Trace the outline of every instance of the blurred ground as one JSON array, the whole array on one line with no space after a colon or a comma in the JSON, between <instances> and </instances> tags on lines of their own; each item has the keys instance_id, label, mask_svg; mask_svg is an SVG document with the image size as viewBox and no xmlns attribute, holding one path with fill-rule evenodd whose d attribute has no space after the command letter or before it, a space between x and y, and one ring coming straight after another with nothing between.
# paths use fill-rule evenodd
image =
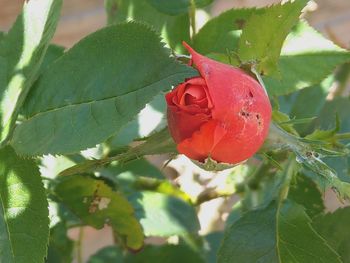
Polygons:
<instances>
[{"instance_id":1,"label":"blurred ground","mask_svg":"<svg viewBox=\"0 0 350 263\"><path fill-rule=\"evenodd\" d=\"M58 29L54 38L54 42L67 47L71 46L84 36L104 26L106 19L103 4L103 0L70 0L64 2L61 20ZM307 18L316 28L343 46L350 47L350 0L338 0L334 1L324 0L317 0L317 11L308 15ZM0 0L0 31L7 31L15 19L21 8L23 1L17 0ZM211 9L212 15L217 15L223 10L233 7L240 7L263 6L278 2L278 0L216 0Z\"/></svg>"},{"instance_id":2,"label":"blurred ground","mask_svg":"<svg viewBox=\"0 0 350 263\"><path fill-rule=\"evenodd\" d=\"M55 43L67 47L71 47L75 43L88 34L97 30L106 24L106 20L103 3L103 0L65 0L59 25L53 41ZM308 8L317 10L307 15L307 20L316 28L339 45L346 48L350 48L350 0L338 0L334 1L326 0L318 0L317 4L313 3ZM225 204L223 199L217 199L204 204L199 213L201 223L203 232L222 228L225 211L229 205ZM112 243L112 236L108 228L101 231L97 231L89 227L84 229L84 237L82 247L84 263L90 255L96 252L99 248ZM0 0L0 31L7 31L15 20L16 16L20 12L23 1L17 0ZM278 2L277 0L216 0L209 11L215 16L219 14L224 10L234 7L240 7L263 6ZM328 209L331 210L340 205L333 193L329 192L325 197ZM71 231L70 236L75 240L79 235L79 229ZM203 211L210 211L209 215ZM160 240L152 240L155 243Z\"/></svg>"}]
</instances>

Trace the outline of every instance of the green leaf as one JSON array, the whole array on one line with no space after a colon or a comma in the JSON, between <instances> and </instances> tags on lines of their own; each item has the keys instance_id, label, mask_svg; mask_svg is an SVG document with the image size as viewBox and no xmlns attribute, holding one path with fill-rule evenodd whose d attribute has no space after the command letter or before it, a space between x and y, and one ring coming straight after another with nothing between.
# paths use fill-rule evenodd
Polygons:
<instances>
[{"instance_id":1,"label":"green leaf","mask_svg":"<svg viewBox=\"0 0 350 263\"><path fill-rule=\"evenodd\" d=\"M270 95L273 96L285 95L298 90L318 84L328 76L331 74L335 67L350 60L350 52L340 48L324 37L304 21L299 23L288 37L282 51L282 54L278 62L280 71L280 79L269 77L264 77L264 81Z\"/></svg>"},{"instance_id":2,"label":"green leaf","mask_svg":"<svg viewBox=\"0 0 350 263\"><path fill-rule=\"evenodd\" d=\"M206 257L205 255L206 261L208 263L213 263L217 262L217 254L219 247L220 244L224 236L223 232L214 232L209 234L204 237L206 242L207 249L206 250Z\"/></svg>"},{"instance_id":3,"label":"green leaf","mask_svg":"<svg viewBox=\"0 0 350 263\"><path fill-rule=\"evenodd\" d=\"M332 213L327 214L319 216L314 219L313 226L333 248L337 250L341 257L344 263L350 263L350 228L348 227L350 219L350 207L345 208L341 208Z\"/></svg>"},{"instance_id":4,"label":"green leaf","mask_svg":"<svg viewBox=\"0 0 350 263\"><path fill-rule=\"evenodd\" d=\"M136 193L130 197L130 201L133 205L135 207L136 215L142 225L146 236L165 236L179 235L188 233L196 233L200 228L198 219L194 208L182 200L174 197L159 193L144 191L145 192Z\"/></svg>"},{"instance_id":5,"label":"green leaf","mask_svg":"<svg viewBox=\"0 0 350 263\"><path fill-rule=\"evenodd\" d=\"M4 143L10 139L18 114L25 99L32 85L37 78L39 73L41 64L47 48L56 28L62 3L62 0L42 0L38 1L28 1L24 3L23 12L17 19L14 25L9 32L0 43L0 58L5 59L7 76L5 85L0 86L0 122L1 128L0 141Z\"/></svg>"},{"instance_id":6,"label":"green leaf","mask_svg":"<svg viewBox=\"0 0 350 263\"><path fill-rule=\"evenodd\" d=\"M318 116L321 110L326 102L326 98L334 81L333 75L324 80L321 84L314 85L314 86L303 89L297 92L295 100L292 105L290 112L290 116L294 118L306 118L316 116ZM313 130L314 130L314 122L310 124L300 125L296 128L301 135L305 135ZM313 103L308 103L313 100Z\"/></svg>"},{"instance_id":7,"label":"green leaf","mask_svg":"<svg viewBox=\"0 0 350 263\"><path fill-rule=\"evenodd\" d=\"M277 64L282 46L285 39L291 29L297 22L302 9L304 8L308 1L306 0L295 0L297 1L267 7L262 14L252 14L245 24L239 43L238 55L243 62L253 63L257 63L257 68L259 72L268 75L274 74L277 70Z\"/></svg>"},{"instance_id":8,"label":"green leaf","mask_svg":"<svg viewBox=\"0 0 350 263\"><path fill-rule=\"evenodd\" d=\"M350 59L350 54L343 52L321 52L319 53L294 55L288 56L280 56L279 64L281 75L281 80L268 77L264 78L264 81L268 91L271 96L276 96L285 95L290 93L319 83L333 71L337 65L344 63Z\"/></svg>"},{"instance_id":9,"label":"green leaf","mask_svg":"<svg viewBox=\"0 0 350 263\"><path fill-rule=\"evenodd\" d=\"M161 12L155 8L146 0L106 0L106 7L108 24L113 24L126 21L137 21L144 22L152 26L160 34L163 39L170 47L178 52L184 52L185 50L182 45L182 41L190 42L190 23L188 14L177 16L171 16ZM179 1L171 1L176 3Z\"/></svg>"},{"instance_id":10,"label":"green leaf","mask_svg":"<svg viewBox=\"0 0 350 263\"><path fill-rule=\"evenodd\" d=\"M289 191L288 198L292 200L305 207L305 210L310 217L312 218L319 214L320 214L324 211L325 207L324 207L322 195L316 184L310 179L304 175L300 173L296 175L294 184L291 185Z\"/></svg>"},{"instance_id":11,"label":"green leaf","mask_svg":"<svg viewBox=\"0 0 350 263\"><path fill-rule=\"evenodd\" d=\"M50 230L50 237L48 251L48 255L46 261L46 263L65 263L72 262L73 258L73 254L74 242L70 239L67 236L67 229L64 224L64 223L61 222L57 224L51 229Z\"/></svg>"},{"instance_id":12,"label":"green leaf","mask_svg":"<svg viewBox=\"0 0 350 263\"><path fill-rule=\"evenodd\" d=\"M18 153L25 155L59 154L72 153L94 146L116 133L136 115L154 96L189 77L196 75L196 71L184 65L179 64L169 57L169 50L165 49L156 34L146 26L138 23L126 23L102 29L85 38L68 51L43 73L33 89L25 105L26 119L15 131L12 143Z\"/></svg>"},{"instance_id":13,"label":"green leaf","mask_svg":"<svg viewBox=\"0 0 350 263\"><path fill-rule=\"evenodd\" d=\"M218 255L218 263L230 263L238 259L240 263L248 263L257 262L262 263L281 262L293 262L306 263L313 262L326 263L341 262L338 255L326 242L322 237L317 234L310 224L311 220L307 215L303 207L290 201L287 201L280 207L273 201L269 206L262 210L251 211L246 213L229 228L226 233Z\"/></svg>"},{"instance_id":14,"label":"green leaf","mask_svg":"<svg viewBox=\"0 0 350 263\"><path fill-rule=\"evenodd\" d=\"M203 263L205 262L200 255L196 253L188 247L184 245L164 245L160 246L146 246L140 253L134 254L130 254L125 258L125 263L143 263L147 262L158 263Z\"/></svg>"},{"instance_id":15,"label":"green leaf","mask_svg":"<svg viewBox=\"0 0 350 263\"><path fill-rule=\"evenodd\" d=\"M166 111L167 107L166 102L164 98L164 94L159 94L149 103L146 106L137 116L134 120L130 122L120 130L120 132L111 138L107 142L109 149L117 149L121 147L125 147L135 139L149 136L154 133L163 129L167 124L166 115Z\"/></svg>"},{"instance_id":16,"label":"green leaf","mask_svg":"<svg viewBox=\"0 0 350 263\"><path fill-rule=\"evenodd\" d=\"M63 55L64 53L64 47L52 44L48 46L47 50L43 59L39 73L40 74L50 65L57 59Z\"/></svg>"},{"instance_id":17,"label":"green leaf","mask_svg":"<svg viewBox=\"0 0 350 263\"><path fill-rule=\"evenodd\" d=\"M337 115L340 121L340 127L339 132L350 132L350 120L349 116L350 106L350 100L347 98L338 97L331 101L327 101L320 113L318 118L315 124L317 126L324 130L326 130L333 126L336 121Z\"/></svg>"},{"instance_id":18,"label":"green leaf","mask_svg":"<svg viewBox=\"0 0 350 263\"><path fill-rule=\"evenodd\" d=\"M227 54L227 50L231 51L237 49L238 45L239 38L241 34L241 30L244 26L246 22L252 14L256 14L263 13L265 9L259 9L251 8L249 9L231 9L208 21L199 31L193 38L194 47L196 51L202 54L219 53L223 54Z\"/></svg>"},{"instance_id":19,"label":"green leaf","mask_svg":"<svg viewBox=\"0 0 350 263\"><path fill-rule=\"evenodd\" d=\"M159 179L163 179L165 178L161 171L155 166L150 163L150 162L143 158L140 158L129 162L125 164L117 165L113 165L109 166L110 170L116 177L116 180L119 175L123 173L127 173L131 174L136 177L142 176L145 177L155 178Z\"/></svg>"},{"instance_id":20,"label":"green leaf","mask_svg":"<svg viewBox=\"0 0 350 263\"><path fill-rule=\"evenodd\" d=\"M28 160L20 159L10 147L6 147L0 150L0 262L13 263L34 263L43 262L47 252L47 246L49 234L49 229L48 206L44 189L41 180L39 170L32 160Z\"/></svg>"},{"instance_id":21,"label":"green leaf","mask_svg":"<svg viewBox=\"0 0 350 263\"><path fill-rule=\"evenodd\" d=\"M101 180L96 180L86 176L72 176L64 178L62 182L57 185L55 191L60 200L85 223L98 229L102 228L106 224L110 225L124 241L126 246L134 250L140 249L143 244L143 236L142 229L135 217L133 208L130 204L122 195L117 192L115 192Z\"/></svg>"},{"instance_id":22,"label":"green leaf","mask_svg":"<svg viewBox=\"0 0 350 263\"><path fill-rule=\"evenodd\" d=\"M150 5L151 5L159 11L166 14L171 15L177 15L184 14L188 12L190 7L191 7L191 2L192 0L179 0L175 1L171 0L147 0ZM212 0L193 0L195 5L197 7L203 7L212 3L214 1Z\"/></svg>"},{"instance_id":23,"label":"green leaf","mask_svg":"<svg viewBox=\"0 0 350 263\"><path fill-rule=\"evenodd\" d=\"M103 248L95 254L89 259L88 263L103 263L107 262L120 263L144 263L148 262L157 263L176 263L180 262L185 263L204 263L205 261L198 254L193 251L188 247L184 245L170 245L154 246L148 245L140 252L132 254L123 255L122 251L118 247L112 246Z\"/></svg>"},{"instance_id":24,"label":"green leaf","mask_svg":"<svg viewBox=\"0 0 350 263\"><path fill-rule=\"evenodd\" d=\"M321 130L316 133L316 135L334 135L335 139L341 138L341 134L350 132L350 122L348 113L350 109L350 103L349 99L345 98L338 97L331 101L327 101L324 105L323 109L320 111L319 116L315 122L314 126ZM345 197L350 198L349 161L349 156L342 156L344 157L333 158L329 158L325 159L325 163L334 168L337 172L337 176L332 178L340 185L344 192L345 193L341 193L338 188L336 190L341 196ZM328 181L321 180L310 174L310 175L320 186L322 190L328 187L334 187L334 185L330 185ZM337 123L337 117L340 123L339 131L334 123ZM336 132L334 131L341 132L340 134L333 134ZM342 141L348 143L349 139ZM345 182L341 182L341 180Z\"/></svg>"},{"instance_id":25,"label":"green leaf","mask_svg":"<svg viewBox=\"0 0 350 263\"><path fill-rule=\"evenodd\" d=\"M123 253L118 247L114 246L110 246L102 249L93 255L92 255L88 261L88 263L105 263L109 262L118 263L125 263Z\"/></svg>"}]
</instances>

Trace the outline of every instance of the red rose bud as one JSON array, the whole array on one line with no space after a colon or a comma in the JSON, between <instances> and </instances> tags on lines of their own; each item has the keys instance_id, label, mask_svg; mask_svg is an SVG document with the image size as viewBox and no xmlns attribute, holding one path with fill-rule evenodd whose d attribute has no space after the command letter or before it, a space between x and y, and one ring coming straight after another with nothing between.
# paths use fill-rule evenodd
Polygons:
<instances>
[{"instance_id":1,"label":"red rose bud","mask_svg":"<svg viewBox=\"0 0 350 263\"><path fill-rule=\"evenodd\" d=\"M203 163L207 160L213 160L217 162L232 164L237 164L251 157L262 145L268 134L271 117L271 106L268 98L262 86L253 78L240 69L212 60L197 53L188 44L183 43L192 56L191 62L195 64L201 76L188 79L166 95L168 110L167 115L170 132L177 145L178 151L192 159Z\"/></svg>"}]
</instances>

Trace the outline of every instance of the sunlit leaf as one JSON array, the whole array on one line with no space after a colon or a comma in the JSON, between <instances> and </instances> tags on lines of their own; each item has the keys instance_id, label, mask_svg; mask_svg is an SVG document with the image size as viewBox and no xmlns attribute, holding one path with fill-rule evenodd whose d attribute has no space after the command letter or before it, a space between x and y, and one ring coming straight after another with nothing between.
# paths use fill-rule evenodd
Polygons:
<instances>
[{"instance_id":1,"label":"sunlit leaf","mask_svg":"<svg viewBox=\"0 0 350 263\"><path fill-rule=\"evenodd\" d=\"M280 78L269 77L265 77L264 81L270 95L285 95L297 90L313 86L320 83L333 72L337 66L345 62L350 61L350 52L340 48L324 37L304 21L302 21L295 27L293 31L288 37L282 50L281 56L278 62L280 73Z\"/></svg>"},{"instance_id":2,"label":"sunlit leaf","mask_svg":"<svg viewBox=\"0 0 350 263\"><path fill-rule=\"evenodd\" d=\"M44 189L40 176L39 170L35 163L31 160L25 160L18 157L12 148L7 147L0 150L0 262L13 263L36 263L43 262L47 252L47 246L49 234L49 229L48 206Z\"/></svg>"},{"instance_id":3,"label":"sunlit leaf","mask_svg":"<svg viewBox=\"0 0 350 263\"><path fill-rule=\"evenodd\" d=\"M39 0L35 1L25 1L22 14L18 17L15 23L9 32L3 39L0 44L0 64L4 63L4 67L6 74L6 83L1 83L1 77L2 73L0 73L0 113L1 117L0 124L1 132L0 136L1 141L8 140L13 130L17 116L26 97L32 85L38 76L42 62L50 41L56 29L62 3L62 0ZM2 66L0 71L4 71Z\"/></svg>"},{"instance_id":4,"label":"sunlit leaf","mask_svg":"<svg viewBox=\"0 0 350 263\"><path fill-rule=\"evenodd\" d=\"M12 144L18 153L25 155L33 155L73 153L86 149L104 141L109 137L115 134L137 114L154 96L189 77L197 74L196 71L184 65L177 63L169 57L169 50L165 49L156 34L147 26L137 23L125 23L102 29L85 38L68 51L43 73L41 77L36 83L25 105L26 120L16 128Z\"/></svg>"},{"instance_id":5,"label":"sunlit leaf","mask_svg":"<svg viewBox=\"0 0 350 263\"><path fill-rule=\"evenodd\" d=\"M253 63L257 63L257 70L265 75L270 75L275 73L277 69L277 64L282 46L284 41L292 27L297 23L302 10L308 1L306 0L297 0L293 2L287 2L284 4L279 4L265 8L265 12L261 14L253 14L247 21L244 26L239 43L238 54L240 58L243 62Z\"/></svg>"}]
</instances>

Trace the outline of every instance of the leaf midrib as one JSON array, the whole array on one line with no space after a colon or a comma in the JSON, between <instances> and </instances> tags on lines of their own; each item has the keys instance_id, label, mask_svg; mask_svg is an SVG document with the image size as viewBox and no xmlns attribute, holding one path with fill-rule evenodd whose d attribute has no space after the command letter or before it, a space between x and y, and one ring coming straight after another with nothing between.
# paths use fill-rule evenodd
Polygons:
<instances>
[{"instance_id":1,"label":"leaf midrib","mask_svg":"<svg viewBox=\"0 0 350 263\"><path fill-rule=\"evenodd\" d=\"M72 104L68 104L60 106L55 108L51 108L46 110L37 112L32 115L28 118L25 120L27 121L39 115L44 114L51 112L58 111L65 108L74 107L87 104L91 104L97 102L98 102L115 99L128 95L141 90L149 88L151 86L156 85L161 82L166 80L174 76L189 73L186 71L182 71L184 72L179 72L172 74L168 75L168 76L150 84L137 89L120 94L115 96L111 96L95 100L89 100Z\"/></svg>"}]
</instances>

